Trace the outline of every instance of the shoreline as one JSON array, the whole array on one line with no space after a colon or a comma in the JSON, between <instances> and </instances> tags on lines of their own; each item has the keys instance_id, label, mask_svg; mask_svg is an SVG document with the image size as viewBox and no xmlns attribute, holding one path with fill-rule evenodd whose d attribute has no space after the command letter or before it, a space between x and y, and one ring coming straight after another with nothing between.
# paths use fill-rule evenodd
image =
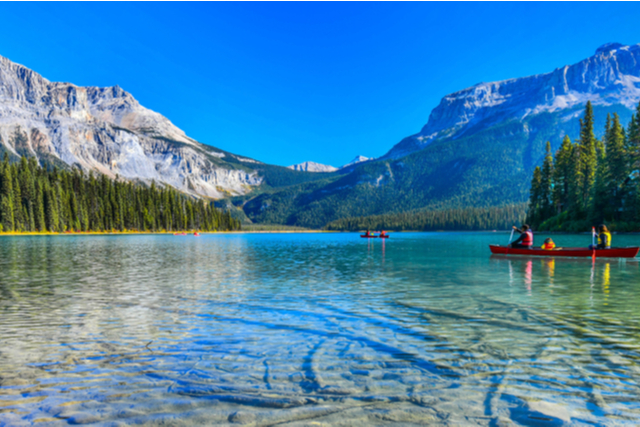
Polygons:
<instances>
[{"instance_id":1,"label":"shoreline","mask_svg":"<svg viewBox=\"0 0 640 427\"><path fill-rule=\"evenodd\" d=\"M113 232L54 232L0 232L0 237L5 236L81 236L114 235L171 235L184 236L192 235L196 232L202 235L229 234L255 234L278 233L335 233L334 231L318 230L307 230L255 231L192 231L174 232L176 231L157 231L153 232L135 231Z\"/></svg>"},{"instance_id":2,"label":"shoreline","mask_svg":"<svg viewBox=\"0 0 640 427\"><path fill-rule=\"evenodd\" d=\"M195 230L181 232L167 231L143 232L145 231L103 232L0 232L0 237L7 236L98 236L135 235L172 235L183 236L194 235ZM304 234L327 233L360 233L363 231L313 230L240 230L238 231L196 231L201 235L234 234L294 234L299 233ZM400 231L389 231L389 233L495 233L509 233L509 230L431 230L427 231L419 230L402 230ZM534 234L553 235L591 235L591 232L572 232L550 231L538 231ZM632 232L612 232L613 235L640 235L640 231L634 231Z\"/></svg>"}]
</instances>

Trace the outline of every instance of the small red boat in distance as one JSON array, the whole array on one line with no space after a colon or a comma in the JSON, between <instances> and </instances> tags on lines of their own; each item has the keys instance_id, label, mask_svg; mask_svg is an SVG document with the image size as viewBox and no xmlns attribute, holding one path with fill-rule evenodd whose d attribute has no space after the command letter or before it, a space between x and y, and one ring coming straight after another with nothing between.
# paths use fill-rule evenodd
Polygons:
<instances>
[{"instance_id":1,"label":"small red boat in distance","mask_svg":"<svg viewBox=\"0 0 640 427\"><path fill-rule=\"evenodd\" d=\"M391 237L389 235L385 233L384 235L382 234L378 235L372 234L368 234L370 235L364 234L360 235L361 238L387 238Z\"/></svg>"},{"instance_id":2,"label":"small red boat in distance","mask_svg":"<svg viewBox=\"0 0 640 427\"><path fill-rule=\"evenodd\" d=\"M521 248L511 248L506 246L496 245L489 245L492 254L507 255L522 255L533 256L556 257L584 257L609 258L635 258L640 250L640 247L613 248L609 249L598 249L594 250L587 248L559 248L551 250L544 250L540 248L527 249Z\"/></svg>"}]
</instances>

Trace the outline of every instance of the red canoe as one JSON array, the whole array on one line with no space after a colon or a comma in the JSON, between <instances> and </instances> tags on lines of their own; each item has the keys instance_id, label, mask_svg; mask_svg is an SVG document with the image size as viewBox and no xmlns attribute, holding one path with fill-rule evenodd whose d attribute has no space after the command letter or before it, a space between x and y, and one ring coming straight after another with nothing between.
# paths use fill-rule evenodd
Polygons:
<instances>
[{"instance_id":1,"label":"red canoe","mask_svg":"<svg viewBox=\"0 0 640 427\"><path fill-rule=\"evenodd\" d=\"M387 235L382 236L380 235L368 235L370 236L364 235L360 235L361 238L388 238L391 236Z\"/></svg>"},{"instance_id":2,"label":"red canoe","mask_svg":"<svg viewBox=\"0 0 640 427\"><path fill-rule=\"evenodd\" d=\"M514 248L498 245L489 245L492 254L511 255L545 256L562 257L591 257L595 254L595 258L634 258L640 250L640 247L613 248L609 249L593 250L586 248L562 248L551 250L545 250L538 248L530 249Z\"/></svg>"}]
</instances>

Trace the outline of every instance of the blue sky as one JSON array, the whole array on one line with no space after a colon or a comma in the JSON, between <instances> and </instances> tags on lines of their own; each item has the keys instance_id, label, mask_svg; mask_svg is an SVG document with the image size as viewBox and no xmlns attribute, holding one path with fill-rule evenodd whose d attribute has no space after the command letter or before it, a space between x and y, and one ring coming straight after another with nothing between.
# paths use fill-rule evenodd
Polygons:
<instances>
[{"instance_id":1,"label":"blue sky","mask_svg":"<svg viewBox=\"0 0 640 427\"><path fill-rule=\"evenodd\" d=\"M241 3L0 3L0 55L30 67L52 81L68 81L80 85L110 86L117 84L133 94L143 105L164 115L192 137L204 143L273 164L287 165L308 160L339 166L360 155L379 157L404 137L419 131L443 96L474 84L541 73L585 59L605 42L640 43L639 3Z\"/></svg>"}]
</instances>

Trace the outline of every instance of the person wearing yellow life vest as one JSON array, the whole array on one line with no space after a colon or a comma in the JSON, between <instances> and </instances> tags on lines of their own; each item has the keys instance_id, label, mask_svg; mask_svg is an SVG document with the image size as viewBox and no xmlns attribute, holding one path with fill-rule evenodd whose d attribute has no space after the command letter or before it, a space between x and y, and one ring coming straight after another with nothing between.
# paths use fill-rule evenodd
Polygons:
<instances>
[{"instance_id":1,"label":"person wearing yellow life vest","mask_svg":"<svg viewBox=\"0 0 640 427\"><path fill-rule=\"evenodd\" d=\"M590 245L590 249L611 249L611 240L612 242L611 234L605 225L603 224L598 227L598 243L596 246Z\"/></svg>"},{"instance_id":2,"label":"person wearing yellow life vest","mask_svg":"<svg viewBox=\"0 0 640 427\"><path fill-rule=\"evenodd\" d=\"M547 250L553 250L556 246L552 239L550 238L546 238L548 239L545 239L543 246L542 244L542 249Z\"/></svg>"}]
</instances>

